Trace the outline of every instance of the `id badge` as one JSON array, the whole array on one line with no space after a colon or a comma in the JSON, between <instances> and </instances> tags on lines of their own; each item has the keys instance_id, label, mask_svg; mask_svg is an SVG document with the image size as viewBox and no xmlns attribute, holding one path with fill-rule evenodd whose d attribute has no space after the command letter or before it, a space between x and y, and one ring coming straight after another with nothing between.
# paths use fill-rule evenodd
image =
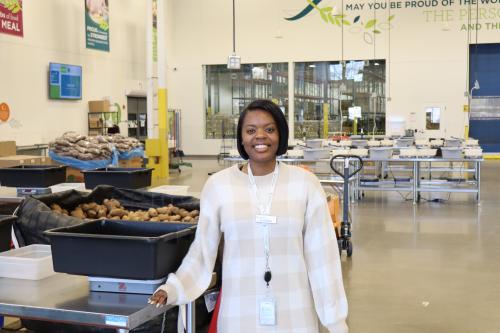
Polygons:
<instances>
[{"instance_id":1,"label":"id badge","mask_svg":"<svg viewBox=\"0 0 500 333\"><path fill-rule=\"evenodd\" d=\"M265 224L276 224L277 222L277 218L276 216L266 215L262 215L258 214L260 215L256 215L256 223Z\"/></svg>"},{"instance_id":2,"label":"id badge","mask_svg":"<svg viewBox=\"0 0 500 333\"><path fill-rule=\"evenodd\" d=\"M269 297L267 297L260 301L259 306L259 319L260 325L267 326L272 326L276 325L276 303L274 299Z\"/></svg>"}]
</instances>

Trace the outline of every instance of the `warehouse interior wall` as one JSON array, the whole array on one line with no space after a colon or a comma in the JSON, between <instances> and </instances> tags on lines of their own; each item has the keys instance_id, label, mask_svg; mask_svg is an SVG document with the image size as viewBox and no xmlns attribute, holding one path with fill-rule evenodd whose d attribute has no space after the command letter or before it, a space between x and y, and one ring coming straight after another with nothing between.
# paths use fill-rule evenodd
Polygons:
<instances>
[{"instance_id":1,"label":"warehouse interior wall","mask_svg":"<svg viewBox=\"0 0 500 333\"><path fill-rule=\"evenodd\" d=\"M345 60L387 59L387 122L403 118L408 128L425 129L424 106L435 105L444 106L440 129L428 135L463 137L466 115L462 109L467 102L467 43L494 43L500 41L500 5L489 0L482 0L478 6L465 0L387 1L344 1L345 17L351 26L344 25L343 48L341 27L323 21L319 9L332 8L334 16L340 14L341 1L319 0L317 7L302 18L292 21L284 19L302 11L309 3L305 0L236 1L236 52L245 63L288 62L309 61L330 61ZM24 38L0 34L0 62L2 70L0 82L0 102L8 103L17 125L0 124L0 140L16 140L19 145L46 143L68 130L87 133L87 101L105 98L126 106L126 91L143 90L145 79L145 30L146 1L126 0L110 0L110 53L85 49L84 1L23 1ZM209 64L224 64L232 50L232 5L225 0L199 1L166 1L167 30L166 34L168 107L182 110L182 149L189 155L210 155L219 153L220 140L205 138L204 74L201 66ZM48 62L56 62L79 65L83 68L83 98L79 101L48 100ZM365 27L372 19L377 19L377 34ZM468 9L471 9L471 25L468 27ZM122 110L122 119L126 119L126 110ZM387 123L386 128L390 134L391 126ZM121 123L122 131L127 124Z\"/></svg>"},{"instance_id":2,"label":"warehouse interior wall","mask_svg":"<svg viewBox=\"0 0 500 333\"><path fill-rule=\"evenodd\" d=\"M28 145L38 143L46 143L70 130L86 134L88 123L87 116L89 100L97 100L109 97L111 102L126 106L126 90L141 90L145 77L145 38L146 10L145 1L127 0L110 0L110 53L85 48L85 30L84 1L51 0L45 1L25 1L23 3L24 38L0 34L0 102L9 103L12 119L16 119L15 126L5 123L0 124L0 140L16 140L18 145ZM82 101L48 100L48 67L50 62L62 63L82 66ZM126 133L126 123L122 122L122 132ZM122 110L122 119L126 120L126 110Z\"/></svg>"},{"instance_id":3,"label":"warehouse interior wall","mask_svg":"<svg viewBox=\"0 0 500 333\"><path fill-rule=\"evenodd\" d=\"M352 1L344 0L345 16L352 26L344 26L344 43L343 52L345 60L386 59L388 66L386 81L390 99L387 103L387 121L404 119L408 128L423 130L425 126L424 106L433 105L444 106L439 130L427 131L428 136L463 137L466 114L462 111L467 103L467 86L468 42L489 43L500 42L500 4L483 0L479 5L479 16L476 15L476 3L471 3L471 25L468 26L468 1L392 1L394 8L390 9L390 1ZM172 14L168 29L172 31L172 39L166 44L172 46L168 69L169 106L182 109L183 149L187 154L218 154L221 140L205 139L204 87L202 65L211 64L224 64L232 51L232 10L230 1L214 0L208 2L188 0L172 2L171 6ZM291 21L285 19L302 11L309 3L305 0L249 1L236 1L236 52L241 58L243 63L252 63L342 60L341 27L323 21L319 12L315 9L299 20ZM375 43L368 43L366 24L373 18L384 24L393 15L390 32L387 25L378 25L380 32L375 34ZM340 11L341 1L324 0L317 4L318 8L333 7L334 14ZM352 23L357 16L363 24L361 29L356 29ZM373 3L382 8L385 3L386 9L373 10ZM476 16L480 27L476 32ZM388 123L386 127L390 134L391 127Z\"/></svg>"}]
</instances>

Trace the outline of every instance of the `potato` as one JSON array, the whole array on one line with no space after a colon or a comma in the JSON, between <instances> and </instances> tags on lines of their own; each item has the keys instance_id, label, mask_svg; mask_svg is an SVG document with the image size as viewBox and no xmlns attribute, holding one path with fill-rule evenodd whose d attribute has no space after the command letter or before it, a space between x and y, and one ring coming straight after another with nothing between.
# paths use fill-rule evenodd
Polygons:
<instances>
[{"instance_id":1,"label":"potato","mask_svg":"<svg viewBox=\"0 0 500 333\"><path fill-rule=\"evenodd\" d=\"M169 217L169 221L181 221L181 216L179 215L174 215Z\"/></svg>"},{"instance_id":2,"label":"potato","mask_svg":"<svg viewBox=\"0 0 500 333\"><path fill-rule=\"evenodd\" d=\"M86 216L83 211L80 207L77 207L76 209L71 212L71 216L76 217L82 219L86 218Z\"/></svg>"},{"instance_id":3,"label":"potato","mask_svg":"<svg viewBox=\"0 0 500 333\"><path fill-rule=\"evenodd\" d=\"M86 213L89 218L96 218L97 216L97 212L94 210L91 209L86 212Z\"/></svg>"},{"instance_id":4,"label":"potato","mask_svg":"<svg viewBox=\"0 0 500 333\"><path fill-rule=\"evenodd\" d=\"M89 204L85 203L80 205L83 211L87 211L92 208L89 207Z\"/></svg>"},{"instance_id":5,"label":"potato","mask_svg":"<svg viewBox=\"0 0 500 333\"><path fill-rule=\"evenodd\" d=\"M62 210L61 206L55 203L51 204L50 208L54 211L56 211L60 213L62 212Z\"/></svg>"},{"instance_id":6,"label":"potato","mask_svg":"<svg viewBox=\"0 0 500 333\"><path fill-rule=\"evenodd\" d=\"M100 206L100 207L97 212L97 218L105 218L107 214L107 208L104 206Z\"/></svg>"},{"instance_id":7,"label":"potato","mask_svg":"<svg viewBox=\"0 0 500 333\"><path fill-rule=\"evenodd\" d=\"M88 208L87 210L92 210L97 211L97 208L98 204L94 202L89 203L87 204Z\"/></svg>"},{"instance_id":8,"label":"potato","mask_svg":"<svg viewBox=\"0 0 500 333\"><path fill-rule=\"evenodd\" d=\"M62 214L67 216L68 215L69 215L68 211L66 209L62 209Z\"/></svg>"},{"instance_id":9,"label":"potato","mask_svg":"<svg viewBox=\"0 0 500 333\"><path fill-rule=\"evenodd\" d=\"M158 216L158 211L154 208L150 208L148 211L149 218L150 216L151 218L154 217Z\"/></svg>"},{"instance_id":10,"label":"potato","mask_svg":"<svg viewBox=\"0 0 500 333\"><path fill-rule=\"evenodd\" d=\"M128 220L129 218L129 216L128 215L124 215L124 217L123 215L121 219L124 220Z\"/></svg>"},{"instance_id":11,"label":"potato","mask_svg":"<svg viewBox=\"0 0 500 333\"><path fill-rule=\"evenodd\" d=\"M169 215L167 214L160 214L156 217L160 220L163 221L169 220Z\"/></svg>"},{"instance_id":12,"label":"potato","mask_svg":"<svg viewBox=\"0 0 500 333\"><path fill-rule=\"evenodd\" d=\"M179 213L180 209L178 207L172 206L170 210L171 210L171 214L176 215Z\"/></svg>"},{"instance_id":13,"label":"potato","mask_svg":"<svg viewBox=\"0 0 500 333\"><path fill-rule=\"evenodd\" d=\"M114 216L109 219L113 220L120 220L120 217L118 216Z\"/></svg>"},{"instance_id":14,"label":"potato","mask_svg":"<svg viewBox=\"0 0 500 333\"><path fill-rule=\"evenodd\" d=\"M188 215L189 216L185 216L182 220L182 222L190 222L194 219L192 217Z\"/></svg>"},{"instance_id":15,"label":"potato","mask_svg":"<svg viewBox=\"0 0 500 333\"><path fill-rule=\"evenodd\" d=\"M178 213L179 216L180 214L181 218L187 217L185 216L189 216L189 212L188 211L184 209L180 209Z\"/></svg>"},{"instance_id":16,"label":"potato","mask_svg":"<svg viewBox=\"0 0 500 333\"><path fill-rule=\"evenodd\" d=\"M190 216L194 218L195 217L199 216L199 212L198 210L194 210L190 212L189 215Z\"/></svg>"},{"instance_id":17,"label":"potato","mask_svg":"<svg viewBox=\"0 0 500 333\"><path fill-rule=\"evenodd\" d=\"M161 220L157 217L153 217L148 221L153 222L158 222Z\"/></svg>"},{"instance_id":18,"label":"potato","mask_svg":"<svg viewBox=\"0 0 500 333\"><path fill-rule=\"evenodd\" d=\"M161 208L157 208L156 211L160 214L167 214L167 216L170 212L170 207L159 207Z\"/></svg>"},{"instance_id":19,"label":"potato","mask_svg":"<svg viewBox=\"0 0 500 333\"><path fill-rule=\"evenodd\" d=\"M124 209L118 208L114 208L110 211L109 215L113 217L113 216L117 216L121 217L125 215L127 215L127 213Z\"/></svg>"}]
</instances>

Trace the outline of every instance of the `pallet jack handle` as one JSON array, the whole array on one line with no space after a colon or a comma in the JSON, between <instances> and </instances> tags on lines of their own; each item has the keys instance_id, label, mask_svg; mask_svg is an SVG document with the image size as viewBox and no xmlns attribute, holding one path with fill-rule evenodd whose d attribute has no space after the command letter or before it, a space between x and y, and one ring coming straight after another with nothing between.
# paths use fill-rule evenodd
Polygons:
<instances>
[{"instance_id":1,"label":"pallet jack handle","mask_svg":"<svg viewBox=\"0 0 500 333\"><path fill-rule=\"evenodd\" d=\"M344 181L348 181L348 179L358 173L363 167L363 159L358 156L354 155L350 155L338 154L340 155L335 155L331 158L330 162L330 166L333 171L338 175L344 179ZM352 172L345 174L344 170L347 169L349 169L351 159L352 160L356 160L356 158L359 162L358 167ZM340 171L335 168L334 163L334 162L344 160L344 169L343 171Z\"/></svg>"}]
</instances>

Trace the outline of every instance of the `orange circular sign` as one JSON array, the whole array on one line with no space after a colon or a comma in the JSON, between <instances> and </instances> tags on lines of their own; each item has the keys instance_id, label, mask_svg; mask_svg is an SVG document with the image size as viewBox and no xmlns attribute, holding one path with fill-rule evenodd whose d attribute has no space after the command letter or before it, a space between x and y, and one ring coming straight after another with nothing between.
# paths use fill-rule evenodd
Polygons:
<instances>
[{"instance_id":1,"label":"orange circular sign","mask_svg":"<svg viewBox=\"0 0 500 333\"><path fill-rule=\"evenodd\" d=\"M1 103L0 106L0 121L6 122L9 119L10 115L10 110L8 104L4 103Z\"/></svg>"}]
</instances>

